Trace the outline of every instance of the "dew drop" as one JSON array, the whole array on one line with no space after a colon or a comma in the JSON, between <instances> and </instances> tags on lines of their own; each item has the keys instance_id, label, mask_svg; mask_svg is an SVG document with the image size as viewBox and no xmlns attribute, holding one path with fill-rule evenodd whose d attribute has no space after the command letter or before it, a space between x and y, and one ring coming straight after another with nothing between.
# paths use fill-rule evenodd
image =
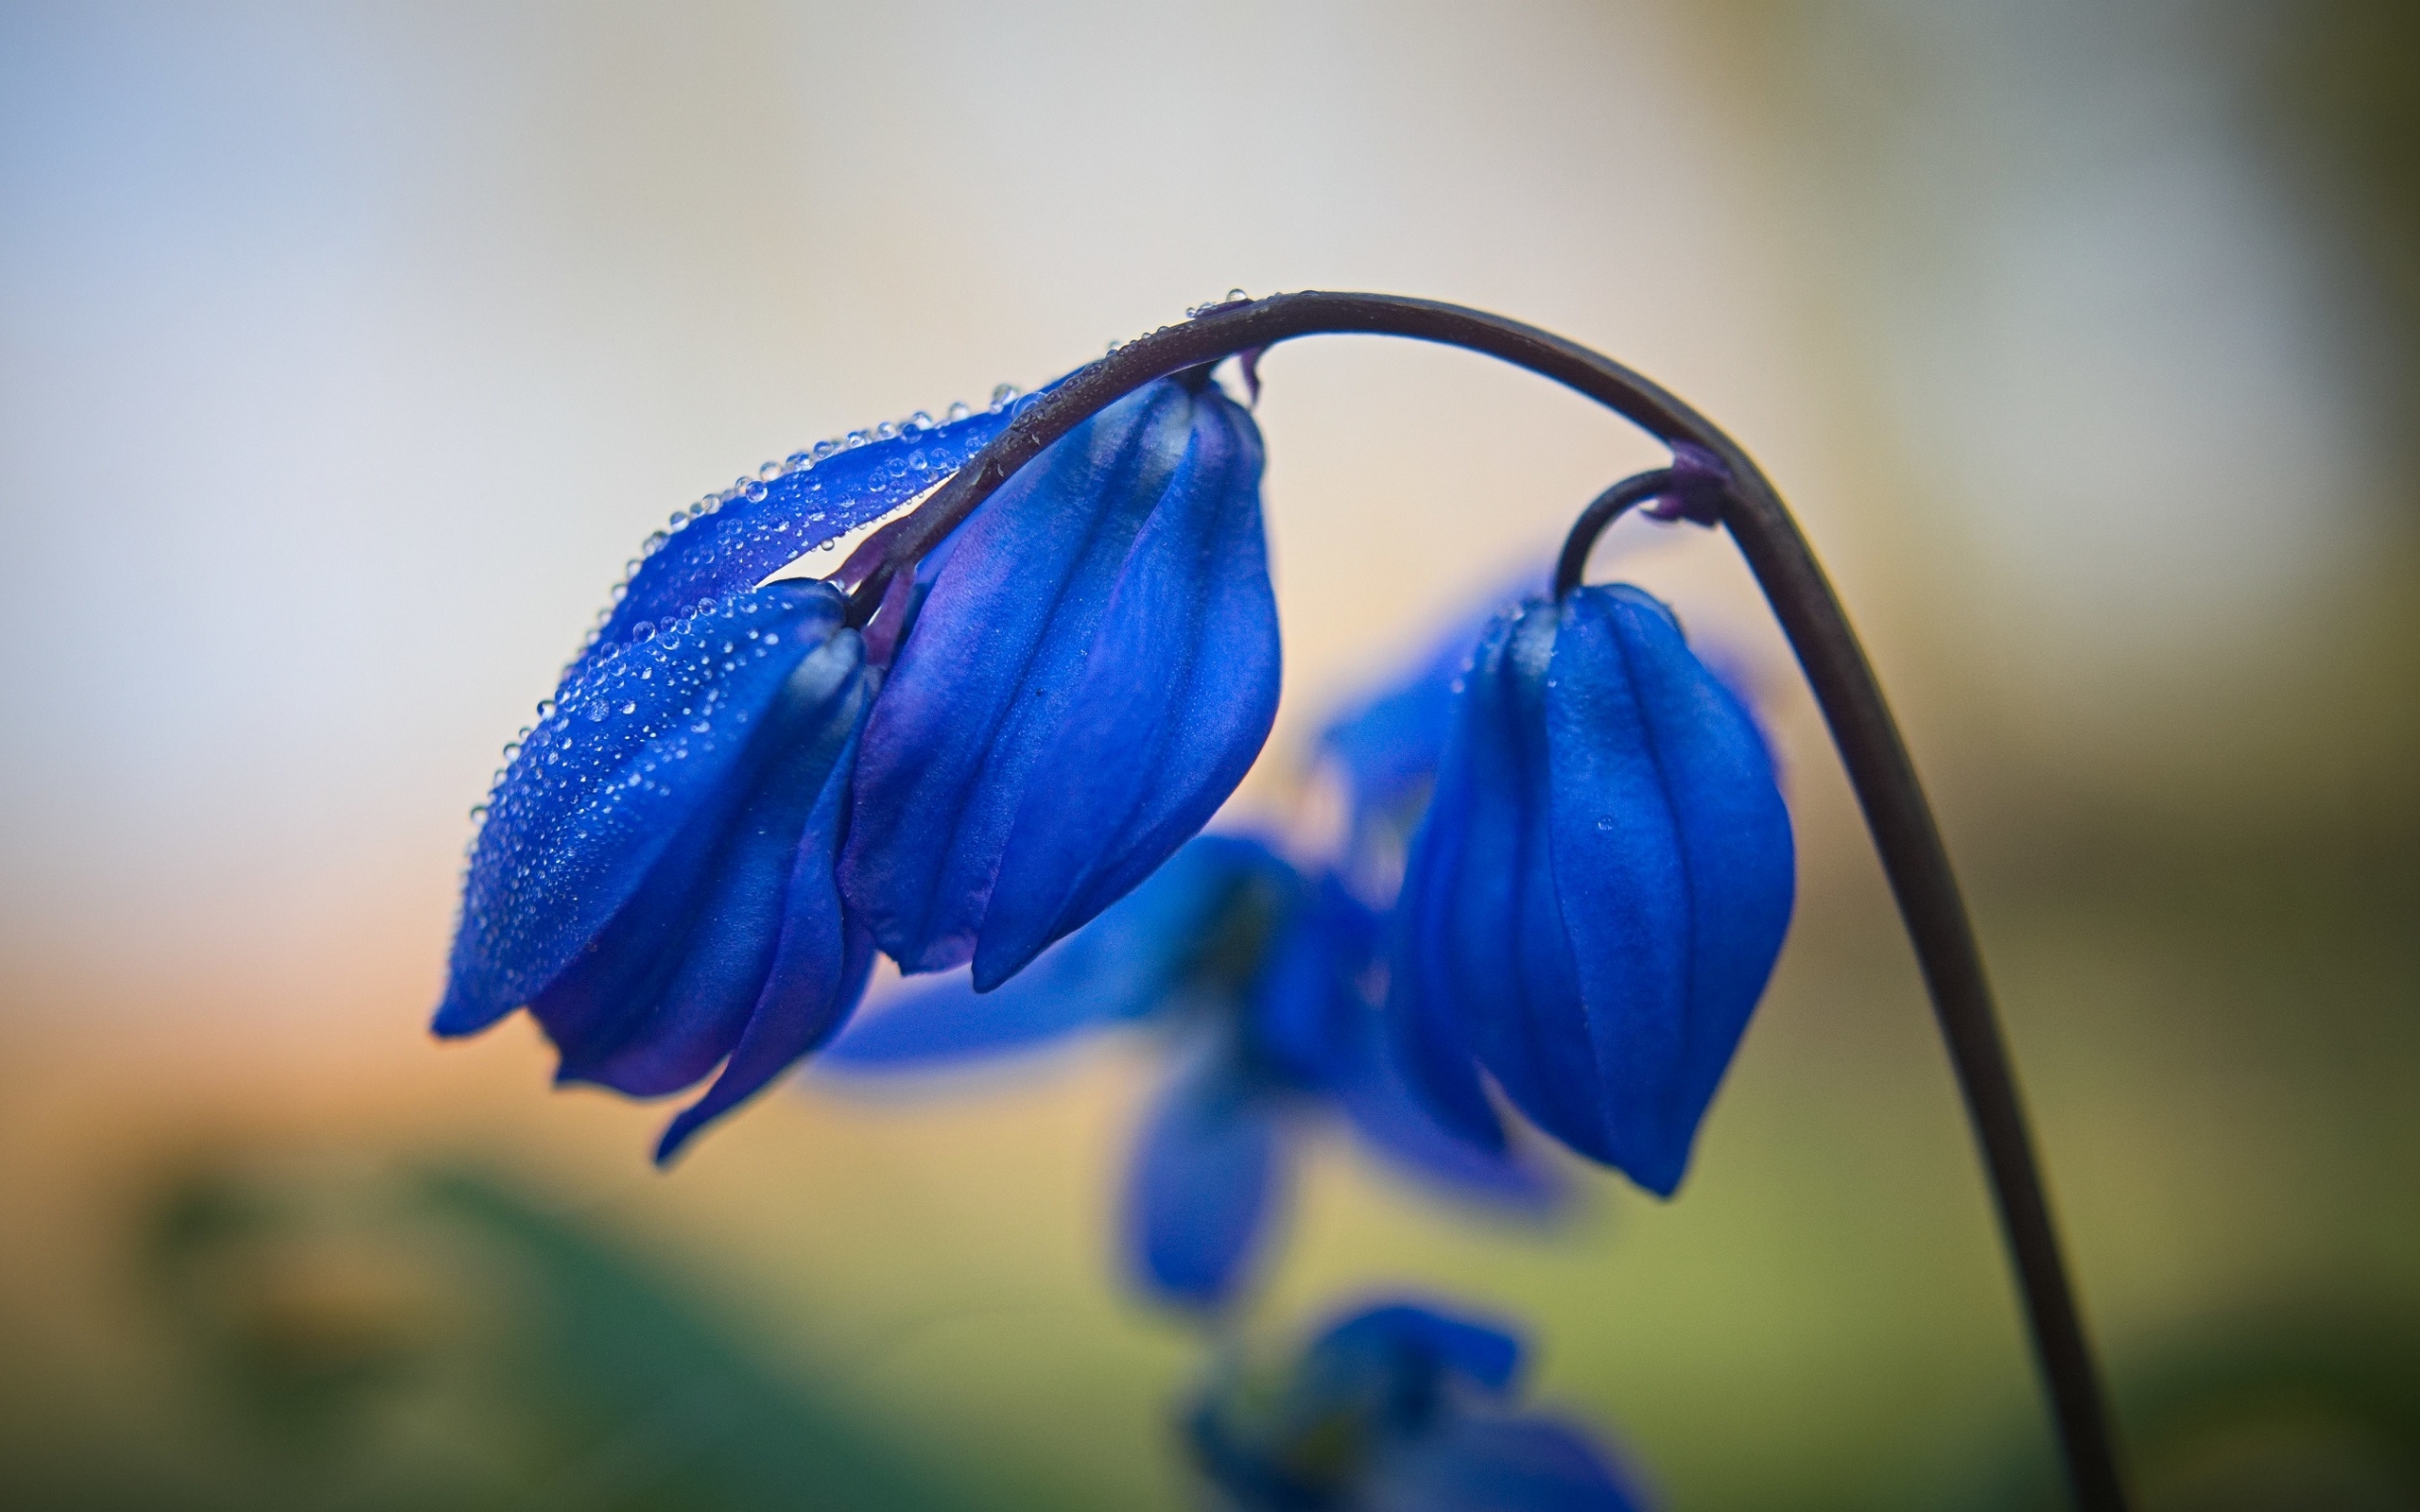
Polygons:
<instances>
[{"instance_id":1,"label":"dew drop","mask_svg":"<svg viewBox=\"0 0 2420 1512\"><path fill-rule=\"evenodd\" d=\"M962 421L970 417L972 413L971 407L962 402L952 402L946 412L946 420L951 422Z\"/></svg>"},{"instance_id":2,"label":"dew drop","mask_svg":"<svg viewBox=\"0 0 2420 1512\"><path fill-rule=\"evenodd\" d=\"M1016 385L1010 383L1001 383L993 389L991 408L995 412L1003 409L1022 396L1023 390Z\"/></svg>"},{"instance_id":3,"label":"dew drop","mask_svg":"<svg viewBox=\"0 0 2420 1512\"><path fill-rule=\"evenodd\" d=\"M872 438L869 433L863 430L853 430L845 437L845 445L852 449L863 447L871 442Z\"/></svg>"},{"instance_id":4,"label":"dew drop","mask_svg":"<svg viewBox=\"0 0 2420 1512\"><path fill-rule=\"evenodd\" d=\"M886 421L881 422L875 427L874 436L876 439L887 440L894 438L899 433L899 427L896 422Z\"/></svg>"},{"instance_id":5,"label":"dew drop","mask_svg":"<svg viewBox=\"0 0 2420 1512\"><path fill-rule=\"evenodd\" d=\"M619 705L619 712L626 716L636 713L637 707L635 701L626 699Z\"/></svg>"},{"instance_id":6,"label":"dew drop","mask_svg":"<svg viewBox=\"0 0 2420 1512\"><path fill-rule=\"evenodd\" d=\"M634 641L645 641L652 638L656 634L657 627L652 620L642 620L631 626L631 636Z\"/></svg>"}]
</instances>

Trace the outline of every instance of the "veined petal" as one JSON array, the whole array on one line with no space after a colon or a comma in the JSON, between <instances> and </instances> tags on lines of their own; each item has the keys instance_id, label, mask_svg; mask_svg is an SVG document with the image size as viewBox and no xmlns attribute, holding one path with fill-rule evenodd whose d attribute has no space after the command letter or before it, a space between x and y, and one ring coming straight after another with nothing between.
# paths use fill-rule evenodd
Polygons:
<instances>
[{"instance_id":1,"label":"veined petal","mask_svg":"<svg viewBox=\"0 0 2420 1512\"><path fill-rule=\"evenodd\" d=\"M841 889L889 954L911 973L968 961L1027 781L1083 673L1093 638L1136 536L1184 456L1193 402L1180 386L1162 382L1128 396L1053 444L962 524L870 718L858 766L852 827L840 868Z\"/></svg>"},{"instance_id":2,"label":"veined petal","mask_svg":"<svg viewBox=\"0 0 2420 1512\"><path fill-rule=\"evenodd\" d=\"M1690 651L1668 609L1635 588L1582 588L1564 603L1545 687L1545 732L1550 751L1553 868L1602 1073L1611 1160L1650 1190L1668 1195L1682 1177L1695 1132L1768 980L1788 927L1794 893L1791 829L1765 744L1747 710Z\"/></svg>"},{"instance_id":3,"label":"veined petal","mask_svg":"<svg viewBox=\"0 0 2420 1512\"><path fill-rule=\"evenodd\" d=\"M682 524L663 536L643 558L583 661L643 638L637 627L683 617L703 598L718 599L752 586L795 558L878 518L940 482L999 434L1013 417L1014 406L1005 405L930 427L906 426L897 435L842 449L775 477L735 487L702 513L676 515Z\"/></svg>"},{"instance_id":4,"label":"veined petal","mask_svg":"<svg viewBox=\"0 0 2420 1512\"><path fill-rule=\"evenodd\" d=\"M1551 606L1537 604L1498 616L1475 656L1425 828L1435 828L1439 843L1417 840L1407 895L1417 894L1416 912L1405 919L1413 1023L1407 1069L1431 1076L1456 1039L1470 1047L1522 1112L1557 1138L1593 1160L1610 1160L1602 1111L1603 1076L1581 1001L1577 967L1555 888L1547 810L1548 771L1543 713L1545 670L1554 640Z\"/></svg>"},{"instance_id":5,"label":"veined petal","mask_svg":"<svg viewBox=\"0 0 2420 1512\"><path fill-rule=\"evenodd\" d=\"M1256 758L1274 718L1280 687L1279 636L1259 505L1260 446L1249 416L1211 387L1194 400L1187 451L1122 566L1075 689L1034 769L1049 779L1028 782L1004 850L975 949L975 979L979 988L994 986L1139 883L1212 816Z\"/></svg>"},{"instance_id":6,"label":"veined petal","mask_svg":"<svg viewBox=\"0 0 2420 1512\"><path fill-rule=\"evenodd\" d=\"M636 1096L661 1095L689 1086L729 1055L759 1002L788 915L809 817L828 789L845 790L845 769L868 696L860 638L844 629L802 661L761 722L755 739L763 753L742 782L746 802L719 833L702 868L666 868L614 918L592 951L530 1005L563 1054L557 1080L605 1085ZM822 834L827 868L833 834Z\"/></svg>"},{"instance_id":7,"label":"veined petal","mask_svg":"<svg viewBox=\"0 0 2420 1512\"><path fill-rule=\"evenodd\" d=\"M727 597L713 610L673 620L653 636L592 659L566 678L552 709L520 749L494 795L469 869L446 994L434 1026L441 1036L474 1034L544 991L581 954L662 861L701 866L712 846L696 838L700 818L709 833L742 800L755 726L802 660L839 628L845 604L835 589L816 582L781 582Z\"/></svg>"},{"instance_id":8,"label":"veined petal","mask_svg":"<svg viewBox=\"0 0 2420 1512\"><path fill-rule=\"evenodd\" d=\"M1216 1069L1181 1076L1163 1092L1149 1115L1131 1165L1125 1197L1128 1242L1133 1266L1146 1282L1172 1301L1208 1309L1222 1303L1239 1280L1281 1180L1278 1115L1264 1094Z\"/></svg>"},{"instance_id":9,"label":"veined petal","mask_svg":"<svg viewBox=\"0 0 2420 1512\"><path fill-rule=\"evenodd\" d=\"M1029 969L990 993L976 993L964 973L953 976L859 1018L819 1057L820 1067L847 1074L913 1070L1042 1046L1081 1027L1140 1018L1162 1006L1201 949L1210 917L1264 852L1253 842L1203 835L1179 850L1157 873L1083 929L1046 952Z\"/></svg>"},{"instance_id":10,"label":"veined petal","mask_svg":"<svg viewBox=\"0 0 2420 1512\"><path fill-rule=\"evenodd\" d=\"M745 1024L717 1079L701 1099L677 1116L662 1137L656 1160L667 1163L697 1130L752 1095L826 1040L844 1022L863 993L875 953L871 935L849 915L838 894L833 869L848 811L846 797L871 679L859 678L855 693L856 707L835 709L831 726L845 731L845 740L813 789L813 804L794 843L774 953Z\"/></svg>"}]
</instances>

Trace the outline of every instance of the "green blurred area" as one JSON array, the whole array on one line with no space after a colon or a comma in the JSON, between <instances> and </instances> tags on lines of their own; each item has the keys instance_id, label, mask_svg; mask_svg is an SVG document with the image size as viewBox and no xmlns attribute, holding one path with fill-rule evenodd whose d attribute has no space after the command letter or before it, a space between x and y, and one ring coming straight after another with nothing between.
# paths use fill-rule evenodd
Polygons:
<instances>
[{"instance_id":1,"label":"green blurred area","mask_svg":"<svg viewBox=\"0 0 2420 1512\"><path fill-rule=\"evenodd\" d=\"M387 1509L1119 1508L1185 1504L1165 1418L1200 1354L1186 1329L1117 1295L1103 1230L1134 1069L1121 1062L970 1092L947 1116L919 1106L851 1113L819 1091L752 1109L670 1180L638 1174L648 1113L581 1115L613 1144L514 1147L501 1092L465 1117L353 1119L337 1105L223 1138L216 1113L139 1119L95 1154L36 1127L6 1142L10 1264L0 1270L0 1504L12 1509ZM2098 763L1983 696L1942 691L1919 743L1970 888L2147 1512L2420 1509L2420 9L2380 0L2230 9L2259 22L2258 65L2241 74L2240 126L2328 259L2344 344L2394 468L2363 501L2373 549L2224 678L2097 730ZM1714 1115L1683 1198L1662 1207L1601 1179L1581 1217L1545 1237L1472 1226L1332 1157L1308 1172L1282 1268L1249 1327L1288 1332L1370 1290L1425 1290L1522 1317L1538 1342L1541 1396L1606 1428L1676 1508L2030 1510L2062 1504L2041 1409L1962 1114L1879 880L1856 854L1816 869L1779 980ZM1807 8L1733 5L1699 18L1708 43L1746 77L1787 81ZM1848 812L1835 775L1808 767L1802 798L1835 835ZM39 1044L11 1048L5 1087L30 1091L46 1075ZM1787 137L1799 122L1738 106L1743 130ZM32 1258L66 1229L84 1213L74 1261ZM1860 173L1855 141L1826 143L1830 174Z\"/></svg>"}]
</instances>

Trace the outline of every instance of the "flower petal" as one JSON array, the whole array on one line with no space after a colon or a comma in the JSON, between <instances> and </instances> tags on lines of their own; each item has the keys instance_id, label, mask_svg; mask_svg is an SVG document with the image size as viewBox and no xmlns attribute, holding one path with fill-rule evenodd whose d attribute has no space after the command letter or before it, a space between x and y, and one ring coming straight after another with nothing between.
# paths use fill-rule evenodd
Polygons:
<instances>
[{"instance_id":1,"label":"flower petal","mask_svg":"<svg viewBox=\"0 0 2420 1512\"><path fill-rule=\"evenodd\" d=\"M1555 1170L1501 1135L1496 1148L1474 1143L1444 1124L1406 1079L1396 1061L1401 1051L1386 1037L1373 1033L1352 1074L1340 1081L1334 1091L1356 1133L1381 1158L1424 1183L1512 1213L1539 1218L1562 1208L1570 1194L1570 1186Z\"/></svg>"},{"instance_id":2,"label":"flower petal","mask_svg":"<svg viewBox=\"0 0 2420 1512\"><path fill-rule=\"evenodd\" d=\"M1172 1301L1201 1308L1215 1308L1233 1292L1245 1267L1280 1183L1277 1111L1263 1095L1216 1070L1181 1077L1163 1093L1149 1115L1131 1165L1125 1197L1128 1240L1132 1265L1147 1284Z\"/></svg>"},{"instance_id":3,"label":"flower petal","mask_svg":"<svg viewBox=\"0 0 2420 1512\"><path fill-rule=\"evenodd\" d=\"M575 961L662 862L702 866L707 845L693 838L684 856L677 843L701 821L710 833L742 800L755 722L769 707L800 661L839 628L845 606L838 591L820 583L792 580L733 595L714 610L673 621L656 635L593 659L567 677L551 710L524 744L494 794L469 868L446 994L434 1028L447 1037L476 1032L543 992Z\"/></svg>"},{"instance_id":4,"label":"flower petal","mask_svg":"<svg viewBox=\"0 0 2420 1512\"><path fill-rule=\"evenodd\" d=\"M1212 387L1195 402L1191 443L1120 572L1072 697L1034 770L1050 776L1028 784L1003 852L975 950L977 988L994 986L1139 883L1212 816L1255 760L1273 721L1280 690L1279 635L1259 505L1260 448L1249 417Z\"/></svg>"},{"instance_id":5,"label":"flower petal","mask_svg":"<svg viewBox=\"0 0 2420 1512\"><path fill-rule=\"evenodd\" d=\"M1333 1374L1342 1379L1359 1374L1367 1362L1376 1362L1398 1387L1426 1397L1439 1378L1453 1377L1492 1397L1510 1392L1525 1353L1519 1337L1506 1329L1443 1313L1417 1302L1391 1302L1368 1307L1333 1324L1308 1348L1304 1365L1306 1377Z\"/></svg>"},{"instance_id":6,"label":"flower petal","mask_svg":"<svg viewBox=\"0 0 2420 1512\"><path fill-rule=\"evenodd\" d=\"M663 1135L655 1159L666 1164L697 1130L745 1100L825 1041L843 1022L863 993L875 953L871 935L850 917L838 894L833 868L848 811L846 797L865 706L871 696L867 679L858 679L853 708L835 709L831 724L846 732L841 747L813 789L813 803L793 850L775 950L750 1015L719 1077L701 1099L677 1116Z\"/></svg>"},{"instance_id":7,"label":"flower petal","mask_svg":"<svg viewBox=\"0 0 2420 1512\"><path fill-rule=\"evenodd\" d=\"M767 753L746 779L747 803L723 829L710 858L695 877L677 872L650 883L608 926L596 950L530 1005L564 1054L558 1081L600 1084L638 1096L660 1095L691 1085L732 1052L764 991L789 913L810 816L828 789L836 809L846 785L845 768L869 696L859 635L843 629L801 662L762 721L756 740ZM833 835L829 824L821 836L827 869Z\"/></svg>"},{"instance_id":8,"label":"flower petal","mask_svg":"<svg viewBox=\"0 0 2420 1512\"><path fill-rule=\"evenodd\" d=\"M1404 1445L1384 1457L1372 1475L1359 1503L1374 1512L1634 1512L1647 1504L1643 1497L1579 1430L1548 1419L1491 1414L1452 1417L1435 1433Z\"/></svg>"},{"instance_id":9,"label":"flower petal","mask_svg":"<svg viewBox=\"0 0 2420 1512\"><path fill-rule=\"evenodd\" d=\"M1467 1114L1436 1095L1457 1041L1467 1045L1528 1117L1571 1147L1599 1161L1609 1159L1601 1104L1603 1079L1580 998L1576 965L1555 890L1547 808L1548 777L1543 722L1544 675L1555 627L1551 608L1540 603L1498 616L1475 656L1405 891L1414 901L1405 922L1408 1068L1459 1129Z\"/></svg>"},{"instance_id":10,"label":"flower petal","mask_svg":"<svg viewBox=\"0 0 2420 1512\"><path fill-rule=\"evenodd\" d=\"M677 527L664 534L643 558L583 661L642 638L635 627L683 617L703 598L717 599L752 586L796 558L883 515L946 477L1006 428L1015 409L1006 404L929 428L911 426L891 437L843 449L783 475L726 491L705 513L676 515Z\"/></svg>"},{"instance_id":11,"label":"flower petal","mask_svg":"<svg viewBox=\"0 0 2420 1512\"><path fill-rule=\"evenodd\" d=\"M1554 873L1605 1078L1604 1098L1613 1161L1650 1190L1668 1196L1683 1177L1695 1132L1769 978L1791 916L1795 871L1789 821L1762 736L1745 708L1689 650L1669 610L1636 588L1583 588L1565 601L1546 686L1546 731L1551 753Z\"/></svg>"},{"instance_id":12,"label":"flower petal","mask_svg":"<svg viewBox=\"0 0 2420 1512\"><path fill-rule=\"evenodd\" d=\"M1093 638L1136 536L1183 456L1192 404L1181 387L1162 382L1129 396L1057 441L967 520L899 652L866 732L858 767L852 827L840 868L841 889L888 952L909 972L939 970L968 960L1028 777L1081 675Z\"/></svg>"},{"instance_id":13,"label":"flower petal","mask_svg":"<svg viewBox=\"0 0 2420 1512\"><path fill-rule=\"evenodd\" d=\"M818 1058L826 1072L871 1074L914 1069L1035 1048L1087 1025L1141 1018L1161 1006L1201 946L1206 922L1246 870L1265 852L1253 842L1203 835L1189 844L1137 889L1073 936L1045 953L1030 968L992 992L978 994L960 973L858 1018Z\"/></svg>"}]
</instances>

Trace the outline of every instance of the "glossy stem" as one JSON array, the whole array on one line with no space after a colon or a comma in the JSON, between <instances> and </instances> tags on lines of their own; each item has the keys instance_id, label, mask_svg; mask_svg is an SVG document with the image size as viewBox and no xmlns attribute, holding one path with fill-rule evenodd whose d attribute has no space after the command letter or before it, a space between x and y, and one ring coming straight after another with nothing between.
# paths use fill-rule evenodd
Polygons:
<instances>
[{"instance_id":1,"label":"glossy stem","mask_svg":"<svg viewBox=\"0 0 2420 1512\"><path fill-rule=\"evenodd\" d=\"M1120 397L1160 377L1311 334L1371 334L1425 340L1489 354L1560 383L1616 411L1670 447L1696 471L1710 467L1722 478L1720 516L1751 567L1801 663L1847 769L1917 956L1988 1173L2077 1504L2086 1512L2119 1512L2127 1504L2102 1393L2066 1271L1981 958L1945 847L1894 720L1840 602L1777 491L1732 438L1654 383L1580 345L1500 317L1458 306L1392 296L1306 291L1225 304L1124 345L1023 404L1012 424L897 525L885 557L851 594L856 624L871 617L891 575L908 568L1042 449Z\"/></svg>"}]
</instances>

